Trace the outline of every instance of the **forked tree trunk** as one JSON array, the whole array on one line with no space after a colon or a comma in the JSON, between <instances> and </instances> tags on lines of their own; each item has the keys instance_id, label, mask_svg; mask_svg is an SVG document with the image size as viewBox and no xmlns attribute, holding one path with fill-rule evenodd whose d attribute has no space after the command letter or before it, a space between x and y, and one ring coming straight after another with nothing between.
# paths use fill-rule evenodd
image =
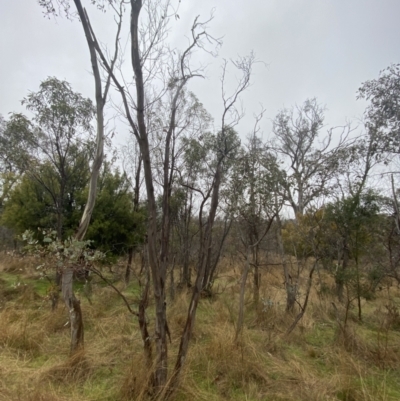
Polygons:
<instances>
[{"instance_id":1,"label":"forked tree trunk","mask_svg":"<svg viewBox=\"0 0 400 401\"><path fill-rule=\"evenodd\" d=\"M105 85L104 94L102 88L102 80L98 64L95 45L95 39L91 31L89 22L80 0L74 0L75 5L83 28L89 49L91 62L95 83L96 113L97 124L96 151L95 158L93 162L90 180L88 197L75 238L81 242L85 236L95 204L98 178L103 160L104 144L104 108L110 83L111 74L109 74ZM73 291L73 270L69 268L63 270L62 275L62 290L64 301L69 311L70 322L71 326L71 353L83 347L84 334L82 314L80 306L80 302L76 298ZM115 51L114 58L111 64L112 69L117 58L118 46L116 46ZM121 24L119 24L117 38L119 35Z\"/></svg>"},{"instance_id":2,"label":"forked tree trunk","mask_svg":"<svg viewBox=\"0 0 400 401\"><path fill-rule=\"evenodd\" d=\"M312 284L313 274L317 266L317 261L316 261L310 271L307 284L306 294L305 299L300 312L296 317L294 321L288 329L285 335L289 335L294 329L298 323L302 318L305 314L308 303L310 293L312 286Z\"/></svg>"}]
</instances>

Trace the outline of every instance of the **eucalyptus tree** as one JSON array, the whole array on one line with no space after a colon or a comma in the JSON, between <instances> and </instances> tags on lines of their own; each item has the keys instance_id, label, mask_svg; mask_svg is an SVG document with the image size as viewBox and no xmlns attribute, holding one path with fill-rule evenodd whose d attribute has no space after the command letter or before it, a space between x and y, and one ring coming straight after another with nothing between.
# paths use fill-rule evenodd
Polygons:
<instances>
[{"instance_id":1,"label":"eucalyptus tree","mask_svg":"<svg viewBox=\"0 0 400 401\"><path fill-rule=\"evenodd\" d=\"M4 135L10 138L9 142L11 154L10 158L18 168L23 170L40 184L50 197L57 217L56 230L59 241L63 236L63 224L64 212L68 197L68 186L72 178L77 175L75 170L80 168L82 175L88 167L89 157L94 145L90 140L94 110L92 102L73 91L69 83L53 78L49 78L40 84L39 91L30 93L21 103L33 114L32 121L21 114L13 114L7 124ZM40 170L41 163L48 163L51 168L46 170L55 173L47 180ZM18 145L12 142L21 136L23 140ZM81 164L82 160L86 160L86 166ZM14 154L14 148L18 149Z\"/></svg>"},{"instance_id":2,"label":"eucalyptus tree","mask_svg":"<svg viewBox=\"0 0 400 401\"><path fill-rule=\"evenodd\" d=\"M335 276L337 295L340 301L343 301L343 293L351 255L351 250L352 232L354 224L350 224L352 221L357 220L357 214L363 210L363 204L368 188L368 181L373 170L386 160L385 156L379 149L379 135L377 131L366 124L366 133L355 141L343 154L342 162L345 163L347 170L339 182L339 190L335 198L338 205L343 205L342 209L345 214L345 219L350 222L343 225L338 245L338 253L337 257L338 263ZM359 300L359 310L361 311L360 297Z\"/></svg>"},{"instance_id":3,"label":"eucalyptus tree","mask_svg":"<svg viewBox=\"0 0 400 401\"><path fill-rule=\"evenodd\" d=\"M129 138L128 142L121 149L123 171L129 182L130 186L133 191L133 199L134 209L137 213L140 208L140 195L142 184L142 158L137 145L136 141ZM130 281L132 265L134 254L138 249L138 242L128 248L128 259L125 274L125 284L128 285Z\"/></svg>"},{"instance_id":4,"label":"eucalyptus tree","mask_svg":"<svg viewBox=\"0 0 400 401\"><path fill-rule=\"evenodd\" d=\"M247 142L234 166L230 184L228 190L230 194L227 200L235 218L236 228L242 247L241 253L244 261L240 287L238 321L236 327L236 342L242 330L244 317L244 298L247 278L251 268L253 268L253 300L257 304L259 300L260 278L259 268L261 263L260 256L261 244L271 227L276 215L278 208L274 205L276 184L279 179L279 169L276 162L276 158L262 142L261 138L257 135L259 123L262 117L262 113L257 117L253 132L249 136Z\"/></svg>"},{"instance_id":5,"label":"eucalyptus tree","mask_svg":"<svg viewBox=\"0 0 400 401\"><path fill-rule=\"evenodd\" d=\"M166 275L169 262L170 203L170 181L172 162L171 152L173 145L173 136L175 128L179 97L190 79L201 76L201 70L195 70L190 65L190 57L195 49L204 49L204 41L219 44L206 31L207 22L200 22L198 16L192 25L190 42L185 50L165 53L164 37L170 3L148 2L142 5L142 1L131 1L131 60L135 83L135 101L119 78L112 74L113 81L121 96L124 114L139 145L143 160L144 181L146 185L148 212L148 258L152 277L155 306L156 325L155 329L156 357L154 376L154 384L160 392L167 382L167 336L169 332L166 311ZM211 246L213 227L218 203L223 164L225 158L232 149L227 144L228 133L237 120L228 121L229 112L234 112L234 108L240 94L248 88L254 57L238 59L234 64L243 74L232 95L228 97L223 90L223 110L221 129L218 135L217 165L212 186L210 190L211 198L209 214L207 224L202 240L196 280L185 326L182 336L173 378L168 387L170 392L175 389L186 356L194 322L204 276L209 259L209 250ZM155 191L155 177L153 168L149 134L146 117L154 104L151 94L154 89L155 72L164 71L164 87L172 98L168 119L165 123L163 156L162 205L160 238L157 229L157 209ZM99 45L97 50L101 56L105 68L109 70L109 65ZM147 15L147 23L140 28L139 13ZM164 69L167 64L171 68Z\"/></svg>"},{"instance_id":6,"label":"eucalyptus tree","mask_svg":"<svg viewBox=\"0 0 400 401\"><path fill-rule=\"evenodd\" d=\"M400 284L400 212L399 189L396 189L393 174L391 178L392 195L389 210L389 215L386 221L385 228L383 231L383 243L386 250L387 258L384 267L385 274L390 277L393 277Z\"/></svg>"},{"instance_id":7,"label":"eucalyptus tree","mask_svg":"<svg viewBox=\"0 0 400 401\"><path fill-rule=\"evenodd\" d=\"M13 113L7 121L0 115L0 172L3 174L9 173L19 176L27 169L29 158L29 150L33 141L33 133L31 127L31 123L25 115L21 114Z\"/></svg>"},{"instance_id":8,"label":"eucalyptus tree","mask_svg":"<svg viewBox=\"0 0 400 401\"><path fill-rule=\"evenodd\" d=\"M5 134L8 138L6 150L10 150L11 158L20 171L24 171L37 181L51 197L57 219L56 230L59 242L63 239L64 211L69 196L67 188L76 168L83 170L88 169L88 163L84 167L75 162L83 159L74 157L82 152L87 154L87 163L93 151L94 145L90 138L93 130L92 122L95 112L92 102L73 90L67 82L51 77L41 83L39 91L30 93L22 102L33 115L32 121L22 114L13 114L6 126ZM74 322L79 325L82 323L80 307L78 301L74 298L72 288L72 270L61 269L57 274L57 282L60 274L69 276L62 280L64 294L68 294L64 298L70 312L71 330L71 353L83 344L83 327L74 328ZM46 172L56 172L49 181L42 176L40 167L43 162L47 162L51 166ZM71 305L70 298L74 300L75 309Z\"/></svg>"},{"instance_id":9,"label":"eucalyptus tree","mask_svg":"<svg viewBox=\"0 0 400 401\"><path fill-rule=\"evenodd\" d=\"M280 181L280 170L275 156L258 135L258 125L262 117L262 113L257 117L253 132L248 136L246 144L242 147L241 152L234 166L227 189L227 199L238 226L240 234L240 239L245 249L243 256L246 261L246 265L253 268L253 299L256 304L259 298L260 280L259 268L261 263L260 254L262 240L267 233L265 226L270 228L277 211L275 203L275 192Z\"/></svg>"},{"instance_id":10,"label":"eucalyptus tree","mask_svg":"<svg viewBox=\"0 0 400 401\"><path fill-rule=\"evenodd\" d=\"M60 194L59 172L49 161L36 161L35 166L31 168L30 172L23 174L16 184L12 187L5 198L3 213L1 218L2 224L14 230L15 234L21 234L26 230L34 231L38 229L57 231L60 212L62 216L62 222L63 240L73 235L80 218L76 218L78 208L84 207L84 202L81 203L81 197L89 179L89 160L87 154L83 154L78 150L70 150L69 163L67 172L68 176L64 189L66 194L60 211L53 199Z\"/></svg>"},{"instance_id":11,"label":"eucalyptus tree","mask_svg":"<svg viewBox=\"0 0 400 401\"><path fill-rule=\"evenodd\" d=\"M381 71L378 78L364 82L358 91L358 97L370 101L366 109L365 114L366 126L369 131L375 131L375 135L377 139L376 146L379 151L399 155L400 153L400 64L394 64Z\"/></svg>"},{"instance_id":12,"label":"eucalyptus tree","mask_svg":"<svg viewBox=\"0 0 400 401\"><path fill-rule=\"evenodd\" d=\"M334 137L334 129L329 129L321 141L321 132L324 127L324 108L313 98L305 101L303 105L288 110L284 109L279 112L273 122L274 148L286 165L286 176L282 183L285 191L284 195L295 215L304 213L305 209L319 198L328 194L331 190L332 180L337 176L342 152L346 147L346 143L350 128L346 127L340 128L341 132L338 139Z\"/></svg>"},{"instance_id":13,"label":"eucalyptus tree","mask_svg":"<svg viewBox=\"0 0 400 401\"><path fill-rule=\"evenodd\" d=\"M381 72L378 79L370 80L363 83L358 92L358 98L362 98L370 102L364 113L364 125L365 133L358 138L346 149L342 153L342 164L347 168L339 181L339 190L336 199L337 205L342 205L342 213L346 213L346 220L352 222L363 207L371 174L379 165L379 168L390 163L394 156L398 156L400 152L399 127L400 110L398 104L400 93L400 65L392 65ZM346 275L352 272L348 272L351 256L352 224L345 224L342 229L338 246L338 264L335 278L338 298L342 301ZM359 297L359 312L361 317L361 306ZM396 206L396 199L394 199L394 210Z\"/></svg>"},{"instance_id":14,"label":"eucalyptus tree","mask_svg":"<svg viewBox=\"0 0 400 401\"><path fill-rule=\"evenodd\" d=\"M27 117L21 114L13 114L7 122L0 114L0 180L1 184L0 207L2 207L10 192L14 185L19 182L23 174L28 167L29 156L33 135L29 121Z\"/></svg>"},{"instance_id":15,"label":"eucalyptus tree","mask_svg":"<svg viewBox=\"0 0 400 401\"><path fill-rule=\"evenodd\" d=\"M82 241L88 228L95 204L97 188L97 183L104 156L104 139L105 133L104 110L111 81L111 75L118 57L118 45L122 22L122 12L123 2L120 2L120 9L115 8L113 0L108 2L115 12L117 16L117 27L115 41L115 47L113 55L110 61L109 72L106 74L104 86L95 46L95 38L86 13L80 0L74 0L76 11L84 31L85 38L89 49L91 66L93 74L95 87L96 115L96 148L92 166L89 184L88 198L75 236L78 241ZM79 302L74 295L73 286L73 269L67 268L62 270L62 289L64 301L70 314L71 330L71 352L75 352L79 348L83 347L83 340L84 336L82 314ZM57 15L56 4L63 9L67 17L71 17L69 0L38 0L39 5L44 8L46 14ZM100 7L105 4L99 4Z\"/></svg>"},{"instance_id":16,"label":"eucalyptus tree","mask_svg":"<svg viewBox=\"0 0 400 401\"><path fill-rule=\"evenodd\" d=\"M233 127L228 126L224 131L220 131L216 134L210 134L203 139L206 153L199 153L200 158L199 161L203 166L203 174L201 178L197 183L196 193L200 194L198 216L199 243L198 264L200 265L204 263L204 272L202 280L202 291L206 294L211 295L211 291L216 271L217 266L221 253L223 245L230 228L232 220L230 210L221 210L219 199L219 192L222 192L226 187L232 168L237 160L240 144L239 136ZM204 241L207 235L211 235L213 227L217 217L224 222L221 238L218 240L216 236L206 247ZM212 197L216 190L218 193L218 203L213 204ZM209 222L210 216L214 216L211 226L211 231L207 234L209 230ZM216 182L216 175L218 179Z\"/></svg>"},{"instance_id":17,"label":"eucalyptus tree","mask_svg":"<svg viewBox=\"0 0 400 401\"><path fill-rule=\"evenodd\" d=\"M388 274L396 278L398 274L399 257L396 250L399 233L399 212L398 191L394 188L400 174L398 165L400 153L400 64L393 64L379 72L379 78L369 80L363 83L358 91L358 98L369 102L364 113L364 121L366 132L365 143L360 146L361 160L357 165L355 185L346 185L351 188L350 194L354 197L357 193L358 188L363 189L371 170L378 164L381 172L390 173L390 183L392 195L392 217L388 237L385 242L385 246L389 254ZM387 166L384 170L381 166Z\"/></svg>"},{"instance_id":18,"label":"eucalyptus tree","mask_svg":"<svg viewBox=\"0 0 400 401\"><path fill-rule=\"evenodd\" d=\"M325 206L325 218L327 223L327 230L331 237L331 247L336 248L338 264L334 273L337 287L337 294L340 302L345 302L344 288L347 288L347 304L351 303L352 298L357 299L359 320L362 321L362 312L361 297L363 292L362 287L362 278L365 274L366 270L361 262L361 257L368 254L368 248L372 248L374 243L379 237L379 231L378 226L383 217L379 215L383 204L383 198L371 189L365 189L361 192L338 200Z\"/></svg>"}]
</instances>

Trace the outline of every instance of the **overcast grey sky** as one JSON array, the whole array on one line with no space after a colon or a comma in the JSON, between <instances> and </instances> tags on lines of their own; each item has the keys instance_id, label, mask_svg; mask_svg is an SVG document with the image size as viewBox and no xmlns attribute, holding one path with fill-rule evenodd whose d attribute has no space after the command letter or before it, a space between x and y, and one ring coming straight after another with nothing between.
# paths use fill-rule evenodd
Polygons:
<instances>
[{"instance_id":1,"label":"overcast grey sky","mask_svg":"<svg viewBox=\"0 0 400 401\"><path fill-rule=\"evenodd\" d=\"M364 80L377 78L379 71L392 63L400 63L400 23L400 0L208 0L196 1L182 0L179 12L180 19L172 22L171 38L178 42L189 29L193 18L199 14L207 18L211 10L215 8L215 17L209 28L212 35L224 37L219 59L210 60L207 70L207 79L191 82L191 88L217 120L221 104L220 100L219 79L221 60L247 54L252 50L267 66L259 63L255 68L251 87L242 99L248 116L258 111L260 102L266 108L265 121L262 127L267 138L271 128L270 121L282 107L302 103L306 98L315 97L327 107L326 126L339 125L361 117L366 104L356 100L356 91ZM37 90L40 82L50 75L69 81L74 89L93 99L93 82L90 73L89 57L81 26L77 21L70 22L64 18L45 19L36 0L0 0L0 7L0 92L0 113L6 117L10 111L23 111L20 101L28 92ZM113 31L114 26L103 17L93 17L95 28L100 29L102 38ZM251 121L249 117L241 127L244 134Z\"/></svg>"}]
</instances>

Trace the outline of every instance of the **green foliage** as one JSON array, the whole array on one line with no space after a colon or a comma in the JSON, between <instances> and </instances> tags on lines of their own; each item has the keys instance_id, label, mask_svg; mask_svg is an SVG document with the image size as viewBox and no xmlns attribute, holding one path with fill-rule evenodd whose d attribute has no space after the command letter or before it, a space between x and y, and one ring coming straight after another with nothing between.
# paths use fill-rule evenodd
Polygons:
<instances>
[{"instance_id":1,"label":"green foliage","mask_svg":"<svg viewBox=\"0 0 400 401\"><path fill-rule=\"evenodd\" d=\"M42 264L37 267L37 270L45 271L51 269L55 266L59 269L70 267L75 268L76 266L104 259L105 255L99 251L93 251L90 247L92 241L88 240L82 241L77 241L74 237L70 237L63 241L57 240L57 231L39 230L42 241L37 240L37 235L33 231L27 230L21 235L21 239L26 243L25 249L32 255L41 257Z\"/></svg>"},{"instance_id":2,"label":"green foliage","mask_svg":"<svg viewBox=\"0 0 400 401\"><path fill-rule=\"evenodd\" d=\"M377 225L380 219L379 213L384 199L372 190L368 191L360 195L346 198L327 205L325 209L325 218L327 222L331 223L331 237L334 242L345 240L350 251L350 256L354 258L359 256L373 240L374 229Z\"/></svg>"},{"instance_id":3,"label":"green foliage","mask_svg":"<svg viewBox=\"0 0 400 401\"><path fill-rule=\"evenodd\" d=\"M248 219L253 220L258 216L256 220L273 214L279 207L275 202L275 192L282 178L276 157L263 144L260 138L256 135L252 135L248 139L247 145L239 150L231 171L230 178L230 182L225 192L225 196L229 199L229 203L235 206L240 215L244 216Z\"/></svg>"},{"instance_id":4,"label":"green foliage","mask_svg":"<svg viewBox=\"0 0 400 401\"><path fill-rule=\"evenodd\" d=\"M121 175L118 171L112 172L107 162L100 178L97 198L97 202L87 234L87 239L91 241L91 246L113 254L120 254L129 247L137 245L143 242L145 234L145 223L146 215L143 207L135 212L133 206L133 196L129 189L129 185L125 175ZM26 230L34 231L37 238L43 239L37 229L44 230L56 230L57 218L51 197L38 181L24 175L19 184L15 186L5 204L3 213L1 217L1 223L6 226L15 230L16 234L21 234ZM67 192L67 201L63 210L64 230L64 239L72 237L78 225L87 196L86 179L79 175L77 171L70 179L70 186ZM41 178L45 183L55 174L50 165L41 166ZM87 172L82 172L86 177Z\"/></svg>"},{"instance_id":5,"label":"green foliage","mask_svg":"<svg viewBox=\"0 0 400 401\"><path fill-rule=\"evenodd\" d=\"M39 91L30 93L21 103L33 114L32 121L22 114L12 114L8 122L1 124L0 135L0 165L4 172L23 174L36 183L29 184L25 181L25 187L30 186L31 192L38 194L34 197L45 203L50 219L55 215L58 235L59 239L65 238L72 233L65 233L64 226L68 209L71 214L71 208L74 201L74 196L77 189L85 185L88 180L90 155L94 146L91 137L94 108L90 99L85 99L78 93L74 92L68 83L54 78L49 78L40 84ZM36 216L40 227L42 216ZM20 206L27 203L20 200ZM31 227L30 222L24 227Z\"/></svg>"},{"instance_id":6,"label":"green foliage","mask_svg":"<svg viewBox=\"0 0 400 401\"><path fill-rule=\"evenodd\" d=\"M41 83L39 91L30 93L22 102L28 110L34 113L34 120L42 134L47 135L48 133L56 130L59 136L65 138L74 136L80 133L85 133L92 130L91 121L94 115L94 107L90 99L85 99L80 94L73 91L70 84L65 81L61 81L54 77L50 77Z\"/></svg>"},{"instance_id":7,"label":"green foliage","mask_svg":"<svg viewBox=\"0 0 400 401\"><path fill-rule=\"evenodd\" d=\"M359 317L361 319L360 297L368 300L373 299L375 290L384 274L382 268L375 264L368 263L371 259L371 254L377 254L382 253L381 228L387 217L381 214L381 210L386 200L371 189L363 193L348 197L327 205L324 209L326 230L324 234L327 246L325 258L331 262L328 266L335 279L340 300L345 286L349 303L353 297L358 297Z\"/></svg>"},{"instance_id":8,"label":"green foliage","mask_svg":"<svg viewBox=\"0 0 400 401\"><path fill-rule=\"evenodd\" d=\"M107 162L98 183L98 194L94 211L92 216L92 220L87 232L87 238L93 241L93 245L97 248L113 254L120 254L126 251L130 247L139 245L143 243L146 231L146 206L140 207L138 211L135 211L133 201L133 195L129 189L129 182L124 174L120 174L118 170L113 173L110 168ZM86 195L83 192L84 200Z\"/></svg>"},{"instance_id":9,"label":"green foliage","mask_svg":"<svg viewBox=\"0 0 400 401\"><path fill-rule=\"evenodd\" d=\"M13 114L8 122L0 120L0 165L7 174L4 178L2 204L4 208L1 218L2 224L13 229L18 235L27 230L33 231L38 239L43 240L41 233L45 230L56 231L60 240L67 240L74 236L87 200L87 185L90 174L89 164L94 147L90 135L93 130L92 123L94 109L91 101L74 92L68 83L54 78L49 78L41 83L39 91L30 93L22 102L33 115L32 122L22 114ZM126 177L117 171L113 172L110 165L106 163L100 178L96 204L87 236L93 246L111 254L119 254L128 248L142 243L144 239L145 214L142 209L134 211L132 194Z\"/></svg>"},{"instance_id":10,"label":"green foliage","mask_svg":"<svg viewBox=\"0 0 400 401\"><path fill-rule=\"evenodd\" d=\"M400 153L400 64L394 64L380 72L379 79L370 80L363 83L358 92L358 97L369 100L370 104L367 108L365 113L367 120L367 127L371 130L377 131L376 146L380 152Z\"/></svg>"},{"instance_id":11,"label":"green foliage","mask_svg":"<svg viewBox=\"0 0 400 401\"><path fill-rule=\"evenodd\" d=\"M37 228L42 228L55 227L54 218L53 202L48 192L35 180L31 179L28 175L24 175L21 180L10 193L8 198L5 202L3 212L1 216L1 223L7 227L12 228L18 235L27 230L37 230Z\"/></svg>"},{"instance_id":12,"label":"green foliage","mask_svg":"<svg viewBox=\"0 0 400 401\"><path fill-rule=\"evenodd\" d=\"M34 145L35 139L32 124L27 117L22 114L13 113L8 121L2 121L0 128L0 168L3 173L8 172L19 173L24 171L28 168L30 157L30 153L37 147Z\"/></svg>"},{"instance_id":13,"label":"green foliage","mask_svg":"<svg viewBox=\"0 0 400 401\"><path fill-rule=\"evenodd\" d=\"M324 210L320 209L315 211L310 209L306 213L297 216L296 220L286 221L282 230L282 238L285 250L289 254L296 256L300 258L305 258L313 256L320 259L324 256L328 245L326 236L327 230L324 219Z\"/></svg>"},{"instance_id":14,"label":"green foliage","mask_svg":"<svg viewBox=\"0 0 400 401\"><path fill-rule=\"evenodd\" d=\"M68 166L69 178L64 189L64 201L61 209L55 204L61 195L57 171L50 162L38 163L35 167L35 178L30 174L24 174L19 182L9 191L9 195L5 200L3 213L1 217L2 224L15 230L17 234L29 229L34 231L38 228L46 228L57 229L58 214L61 212L63 219L64 231L63 229L64 238L72 235L79 222L79 217L74 214L78 194L82 192L88 180L89 171L88 168L88 161L83 155L78 153L73 164Z\"/></svg>"}]
</instances>

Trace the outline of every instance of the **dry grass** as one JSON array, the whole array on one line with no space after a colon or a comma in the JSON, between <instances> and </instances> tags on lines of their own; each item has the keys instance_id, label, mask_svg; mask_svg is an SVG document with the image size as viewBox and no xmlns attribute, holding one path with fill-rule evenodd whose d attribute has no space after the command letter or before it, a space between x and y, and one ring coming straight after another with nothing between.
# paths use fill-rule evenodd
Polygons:
<instances>
[{"instance_id":1,"label":"dry grass","mask_svg":"<svg viewBox=\"0 0 400 401\"><path fill-rule=\"evenodd\" d=\"M231 265L228 260L214 288L218 294L210 299L203 299L199 305L196 324L179 391L174 395L175 401L192 400L270 400L278 401L289 400L394 401L400 399L400 291L392 286L378 293L374 301L363 301L363 323L358 322L356 310L351 307L345 335L338 327L335 310L332 305L332 278L322 273L316 278L306 314L289 337L284 334L295 317L285 313L285 294L282 287L283 278L279 267L263 272L260 303L255 306L252 300L251 279L246 296L245 326L239 341L234 341L237 315L240 266ZM0 277L0 400L43 401L56 401L145 400L149 398L147 383L151 380L150 369L146 368L137 321L127 310L114 291L95 281L91 303L81 295L85 326L85 351L70 358L68 354L69 346L69 330L66 309L61 303L55 312L50 312L50 303L46 296L46 283L38 283L31 263L5 261ZM168 307L172 343L169 348L170 364L172 368L185 322L190 294L182 291ZM124 292L133 305L137 302L137 291L133 284ZM154 330L151 305L149 311L150 332ZM340 318L345 314L344 306L337 305Z\"/></svg>"}]
</instances>

